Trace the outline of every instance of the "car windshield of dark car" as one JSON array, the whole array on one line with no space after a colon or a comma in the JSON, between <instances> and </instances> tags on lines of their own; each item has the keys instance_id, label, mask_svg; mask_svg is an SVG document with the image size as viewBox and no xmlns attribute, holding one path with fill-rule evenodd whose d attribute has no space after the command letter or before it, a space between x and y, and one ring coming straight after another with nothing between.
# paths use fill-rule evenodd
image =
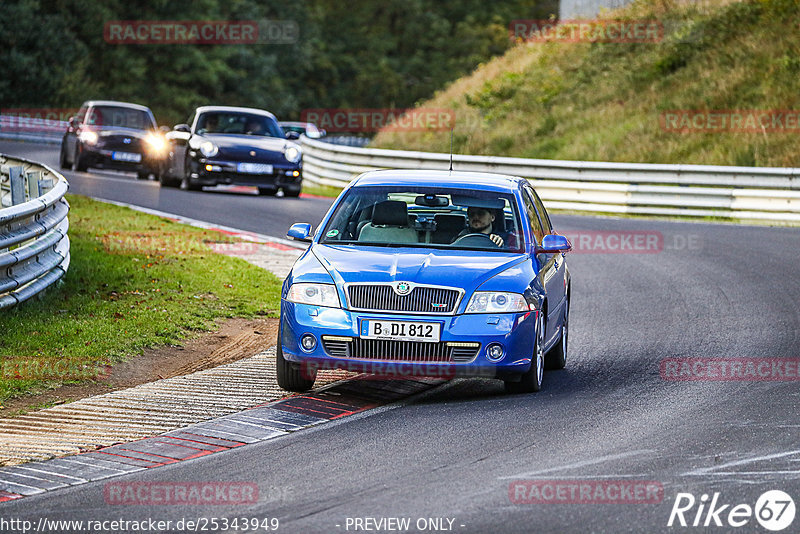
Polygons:
<instances>
[{"instance_id":1,"label":"car windshield of dark car","mask_svg":"<svg viewBox=\"0 0 800 534\"><path fill-rule=\"evenodd\" d=\"M368 245L399 247L419 247L443 249L459 249L516 252L522 252L522 237L519 214L513 194L463 188L417 187L405 186L364 186L351 188L337 206L327 225L323 228L321 242L327 244Z\"/></svg>"},{"instance_id":2,"label":"car windshield of dark car","mask_svg":"<svg viewBox=\"0 0 800 534\"><path fill-rule=\"evenodd\" d=\"M198 117L196 130L198 134L219 134L248 135L283 138L285 135L275 120L270 117L263 115L235 112L205 112Z\"/></svg>"},{"instance_id":3,"label":"car windshield of dark car","mask_svg":"<svg viewBox=\"0 0 800 534\"><path fill-rule=\"evenodd\" d=\"M141 130L148 130L155 129L155 125L152 120L150 115L146 111L124 107L116 106L95 106L91 110L87 117L86 124L90 126L94 126L102 128L117 127Z\"/></svg>"}]
</instances>

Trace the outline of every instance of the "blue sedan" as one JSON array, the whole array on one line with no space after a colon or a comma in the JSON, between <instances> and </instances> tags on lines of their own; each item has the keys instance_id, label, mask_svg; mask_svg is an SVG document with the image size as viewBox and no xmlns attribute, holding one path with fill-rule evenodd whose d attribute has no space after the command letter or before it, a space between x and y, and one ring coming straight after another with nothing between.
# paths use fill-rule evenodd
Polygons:
<instances>
[{"instance_id":1,"label":"blue sedan","mask_svg":"<svg viewBox=\"0 0 800 534\"><path fill-rule=\"evenodd\" d=\"M481 376L502 379L508 392L536 392L541 388L544 368L563 369L567 358L570 276L563 254L571 248L566 238L555 233L542 201L526 179L502 175L466 172L392 170L368 172L357 177L339 196L312 237L311 224L299 223L289 228L288 237L311 243L283 283L277 357L278 385L291 392L311 389L319 369L344 369L398 378L414 376Z\"/></svg>"}]
</instances>

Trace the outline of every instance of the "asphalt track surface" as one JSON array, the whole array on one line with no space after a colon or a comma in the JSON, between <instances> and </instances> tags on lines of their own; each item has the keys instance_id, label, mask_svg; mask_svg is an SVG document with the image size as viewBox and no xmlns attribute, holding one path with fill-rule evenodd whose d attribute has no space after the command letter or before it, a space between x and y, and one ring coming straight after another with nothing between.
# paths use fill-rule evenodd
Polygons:
<instances>
[{"instance_id":1,"label":"asphalt track surface","mask_svg":"<svg viewBox=\"0 0 800 534\"><path fill-rule=\"evenodd\" d=\"M420 518L450 518L453 532L766 532L753 517L737 529L726 523L733 504L754 504L766 490L783 490L800 506L800 381L665 381L659 370L662 359L696 357L797 359L800 355L800 233L799 229L555 215L554 226L564 232L608 232L602 236L644 232L663 236L656 253L570 253L567 261L573 276L569 359L566 370L546 373L540 394L508 396L499 381L461 378L392 406L263 443L113 479L117 481L256 481L263 496L257 504L234 506L107 506L100 481L0 504L0 517L98 520L218 517L279 518L279 532L356 532L354 518L410 518L413 533ZM66 172L72 192L123 201L280 237L295 219L316 223L328 207L328 200L268 198L226 193L195 193L159 189L156 183L137 182L132 175ZM516 480L657 482L664 488L660 503L513 503L508 488ZM666 527L678 493L710 496L718 492L718 504L731 505L719 516L724 526ZM2 142L0 152L54 164L58 155L55 147ZM800 532L799 515L783 532ZM691 526L698 505L684 513Z\"/></svg>"}]
</instances>

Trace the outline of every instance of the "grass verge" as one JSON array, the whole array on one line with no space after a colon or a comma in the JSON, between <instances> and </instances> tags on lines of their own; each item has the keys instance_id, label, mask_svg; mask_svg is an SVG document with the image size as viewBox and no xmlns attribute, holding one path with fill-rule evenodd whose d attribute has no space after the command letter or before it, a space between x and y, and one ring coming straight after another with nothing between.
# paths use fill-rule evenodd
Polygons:
<instances>
[{"instance_id":1,"label":"grass verge","mask_svg":"<svg viewBox=\"0 0 800 534\"><path fill-rule=\"evenodd\" d=\"M0 404L7 399L69 383L76 383L101 377L114 363L137 356L145 347L173 344L190 337L193 333L213 329L218 318L277 314L280 296L280 281L272 274L241 259L213 253L208 243L238 241L221 233L191 227L129 209L69 194L70 214L71 265L63 282L43 295L0 315Z\"/></svg>"}]
</instances>

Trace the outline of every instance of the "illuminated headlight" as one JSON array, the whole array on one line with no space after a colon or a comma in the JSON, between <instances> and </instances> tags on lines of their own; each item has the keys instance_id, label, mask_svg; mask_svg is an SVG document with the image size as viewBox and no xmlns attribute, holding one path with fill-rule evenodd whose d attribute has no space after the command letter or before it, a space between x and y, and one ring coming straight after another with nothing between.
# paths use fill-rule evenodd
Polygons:
<instances>
[{"instance_id":1,"label":"illuminated headlight","mask_svg":"<svg viewBox=\"0 0 800 534\"><path fill-rule=\"evenodd\" d=\"M218 153L218 149L216 145L210 141L206 141L200 144L199 149L203 156L208 157L212 157Z\"/></svg>"},{"instance_id":2,"label":"illuminated headlight","mask_svg":"<svg viewBox=\"0 0 800 534\"><path fill-rule=\"evenodd\" d=\"M291 286L288 293L287 300L291 302L305 304L329 307L340 308L340 303L337 291L335 286L330 284L304 283L298 283Z\"/></svg>"},{"instance_id":3,"label":"illuminated headlight","mask_svg":"<svg viewBox=\"0 0 800 534\"><path fill-rule=\"evenodd\" d=\"M526 312L531 309L522 294L506 292L476 292L471 298L465 313L493 313L516 312Z\"/></svg>"},{"instance_id":4,"label":"illuminated headlight","mask_svg":"<svg viewBox=\"0 0 800 534\"><path fill-rule=\"evenodd\" d=\"M296 163L300 160L301 156L301 151L297 148L292 146L286 149L284 153L285 158L290 162Z\"/></svg>"},{"instance_id":5,"label":"illuminated headlight","mask_svg":"<svg viewBox=\"0 0 800 534\"><path fill-rule=\"evenodd\" d=\"M150 133L145 137L145 141L150 151L157 155L161 155L165 153L167 148L167 143L165 138L161 136L151 133Z\"/></svg>"},{"instance_id":6,"label":"illuminated headlight","mask_svg":"<svg viewBox=\"0 0 800 534\"><path fill-rule=\"evenodd\" d=\"M96 144L98 140L98 134L93 131L88 131L88 130L80 133L79 137L80 141L87 144L92 145Z\"/></svg>"}]
</instances>

